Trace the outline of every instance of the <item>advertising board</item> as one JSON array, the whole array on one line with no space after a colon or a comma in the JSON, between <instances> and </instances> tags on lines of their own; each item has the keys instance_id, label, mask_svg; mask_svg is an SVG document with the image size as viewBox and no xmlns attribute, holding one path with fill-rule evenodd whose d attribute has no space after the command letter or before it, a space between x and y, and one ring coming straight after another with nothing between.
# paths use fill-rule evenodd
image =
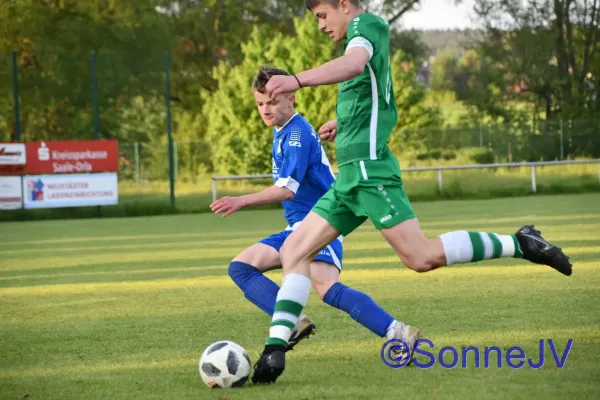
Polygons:
<instances>
[{"instance_id":1,"label":"advertising board","mask_svg":"<svg viewBox=\"0 0 600 400\"><path fill-rule=\"evenodd\" d=\"M116 205L118 201L118 179L116 173L98 173L96 174L74 174L52 175L32 175L23 177L23 204L25 209L71 207L106 205Z\"/></svg>"},{"instance_id":2,"label":"advertising board","mask_svg":"<svg viewBox=\"0 0 600 400\"><path fill-rule=\"evenodd\" d=\"M26 144L27 156L26 174L63 174L105 172L117 172L119 167L119 153L117 140L93 140L89 141L64 141L30 142Z\"/></svg>"},{"instance_id":3,"label":"advertising board","mask_svg":"<svg viewBox=\"0 0 600 400\"><path fill-rule=\"evenodd\" d=\"M26 163L26 148L24 143L0 143L0 175L11 175L20 174L25 171Z\"/></svg>"},{"instance_id":4,"label":"advertising board","mask_svg":"<svg viewBox=\"0 0 600 400\"><path fill-rule=\"evenodd\" d=\"M18 209L22 208L22 178L19 176L0 176L0 210L11 210Z\"/></svg>"}]
</instances>

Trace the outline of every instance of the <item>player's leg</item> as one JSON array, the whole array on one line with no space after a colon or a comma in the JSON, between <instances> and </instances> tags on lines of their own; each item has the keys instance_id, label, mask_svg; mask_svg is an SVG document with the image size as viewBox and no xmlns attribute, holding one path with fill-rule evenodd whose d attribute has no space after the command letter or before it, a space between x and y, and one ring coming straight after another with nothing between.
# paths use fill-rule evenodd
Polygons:
<instances>
[{"instance_id":1,"label":"player's leg","mask_svg":"<svg viewBox=\"0 0 600 400\"><path fill-rule=\"evenodd\" d=\"M263 273L281 267L279 251L283 243L291 231L284 231L270 236L242 251L230 264L228 272L230 277L242 291L245 297L268 315L273 316L279 286ZM300 315L292 331L289 341L289 349L293 348L299 342L313 334L316 328L311 318L306 315Z\"/></svg>"},{"instance_id":2,"label":"player's leg","mask_svg":"<svg viewBox=\"0 0 600 400\"><path fill-rule=\"evenodd\" d=\"M354 320L381 337L385 337L392 338L395 326L397 321L369 296L369 295L347 286L340 282L340 271L336 265L323 261L314 261L311 265L311 277L315 290L324 303L345 312Z\"/></svg>"},{"instance_id":3,"label":"player's leg","mask_svg":"<svg viewBox=\"0 0 600 400\"><path fill-rule=\"evenodd\" d=\"M309 297L311 285L310 270L310 265L317 254L340 233L325 220L315 213L311 211L298 227L285 241L280 251L280 256L284 271L284 275L281 287L278 293L272 323L266 345L271 346L286 348L291 334L291 329L296 323Z\"/></svg>"},{"instance_id":4,"label":"player's leg","mask_svg":"<svg viewBox=\"0 0 600 400\"><path fill-rule=\"evenodd\" d=\"M353 214L338 201L335 194L335 186L339 181L339 177L332 189L323 196L300 225L286 240L280 252L284 273L283 283L278 293L275 311L265 348L255 366L255 370L252 379L253 383L267 383L274 382L285 369L285 352L292 329L308 299L311 287L310 272L310 266L316 255L334 239L341 234L347 235L364 221L365 217L357 217Z\"/></svg>"},{"instance_id":5,"label":"player's leg","mask_svg":"<svg viewBox=\"0 0 600 400\"><path fill-rule=\"evenodd\" d=\"M247 299L267 314L271 316L273 315L276 298L279 287L276 283L264 275L264 272L281 267L279 252L274 248L264 243L257 243L244 250L233 259L229 266L228 271L229 275L233 281L242 291ZM276 234L267 239L268 240L277 241Z\"/></svg>"},{"instance_id":6,"label":"player's leg","mask_svg":"<svg viewBox=\"0 0 600 400\"><path fill-rule=\"evenodd\" d=\"M414 344L421 336L420 330L397 320L372 299L369 295L341 283L339 278L342 265L343 247L339 237L332 242L315 257L315 261L311 265L311 279L317 293L326 304L345 312L353 319L380 337L384 337L388 340L393 339L399 339L410 345ZM408 357L408 352L399 351L397 355L402 358L401 353Z\"/></svg>"},{"instance_id":7,"label":"player's leg","mask_svg":"<svg viewBox=\"0 0 600 400\"><path fill-rule=\"evenodd\" d=\"M375 220L375 224L406 266L417 272L427 272L445 266L461 263L477 262L484 260L509 257L529 260L534 263L547 265L568 276L572 274L572 268L568 258L561 249L545 240L532 226L525 226L514 234L501 234L490 232L468 231L464 230L448 232L433 238L427 238L421 229L417 218L411 218L400 221L391 220L382 222ZM397 209L411 210L403 189L391 187L387 190L394 199L391 204L398 204Z\"/></svg>"},{"instance_id":8,"label":"player's leg","mask_svg":"<svg viewBox=\"0 0 600 400\"><path fill-rule=\"evenodd\" d=\"M284 271L284 280L277 297L276 310L286 313L291 317L298 316L305 304L310 293L311 282L310 277L310 265L318 254L322 250L341 235L346 236L363 223L367 217L358 217L341 201L336 193L336 187L343 183L343 174L340 174L332 187L317 203L295 231L287 238L280 251L281 259ZM290 328L274 317L267 345L286 347Z\"/></svg>"},{"instance_id":9,"label":"player's leg","mask_svg":"<svg viewBox=\"0 0 600 400\"><path fill-rule=\"evenodd\" d=\"M422 231L402 185L400 177L400 169L397 161L390 152L383 160L365 162L366 175L371 176L371 182L366 181L359 195L360 201L375 225L400 257L407 267L418 272L427 272L443 266L459 263L475 262L488 259L506 257L523 258L535 263L548 265L566 275L571 275L571 265L566 255L558 248L541 237L540 233L531 226L525 226L514 234L500 234L488 232L468 231L456 231L445 233L435 238L427 238Z\"/></svg>"}]
</instances>

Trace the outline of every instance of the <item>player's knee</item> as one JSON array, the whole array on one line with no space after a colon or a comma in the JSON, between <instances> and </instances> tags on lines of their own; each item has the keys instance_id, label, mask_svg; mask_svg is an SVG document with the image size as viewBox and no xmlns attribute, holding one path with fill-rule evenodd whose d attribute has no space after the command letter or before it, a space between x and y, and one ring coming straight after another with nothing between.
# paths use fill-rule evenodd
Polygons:
<instances>
[{"instance_id":1,"label":"player's knee","mask_svg":"<svg viewBox=\"0 0 600 400\"><path fill-rule=\"evenodd\" d=\"M403 263L410 269L418 273L424 273L435 269L443 265L440 259L436 256L435 245L431 240L425 240L421 241L418 241L409 248L405 248L402 252L398 253Z\"/></svg>"},{"instance_id":2,"label":"player's knee","mask_svg":"<svg viewBox=\"0 0 600 400\"><path fill-rule=\"evenodd\" d=\"M231 261L230 266L235 263L243 263L251 265L253 264L251 253L248 252L248 248L238 254L235 258Z\"/></svg>"},{"instance_id":3,"label":"player's knee","mask_svg":"<svg viewBox=\"0 0 600 400\"><path fill-rule=\"evenodd\" d=\"M311 280L314 288L321 300L324 300L326 295L332 286L339 282L339 269L334 265L329 263L318 261L311 264Z\"/></svg>"},{"instance_id":4,"label":"player's knee","mask_svg":"<svg viewBox=\"0 0 600 400\"><path fill-rule=\"evenodd\" d=\"M314 280L313 278L313 286L320 299L324 301L324 299L326 295L329 290L329 289L338 281L333 279L325 280Z\"/></svg>"},{"instance_id":5,"label":"player's knee","mask_svg":"<svg viewBox=\"0 0 600 400\"><path fill-rule=\"evenodd\" d=\"M280 259L283 266L288 271L301 261L300 259L294 250L294 245L287 240L282 246L280 250Z\"/></svg>"},{"instance_id":6,"label":"player's knee","mask_svg":"<svg viewBox=\"0 0 600 400\"><path fill-rule=\"evenodd\" d=\"M418 273L428 272L439 267L438 263L425 252L420 254L415 253L402 257L404 264L410 269Z\"/></svg>"},{"instance_id":7,"label":"player's knee","mask_svg":"<svg viewBox=\"0 0 600 400\"><path fill-rule=\"evenodd\" d=\"M228 274L233 281L239 286L243 286L244 282L248 280L252 276L258 273L260 273L259 269L247 263L240 261L234 259L229 265L228 270Z\"/></svg>"},{"instance_id":8,"label":"player's knee","mask_svg":"<svg viewBox=\"0 0 600 400\"><path fill-rule=\"evenodd\" d=\"M408 259L405 261L405 265L410 269L418 273L422 273L427 272L431 269L431 266L426 262L422 259Z\"/></svg>"}]
</instances>

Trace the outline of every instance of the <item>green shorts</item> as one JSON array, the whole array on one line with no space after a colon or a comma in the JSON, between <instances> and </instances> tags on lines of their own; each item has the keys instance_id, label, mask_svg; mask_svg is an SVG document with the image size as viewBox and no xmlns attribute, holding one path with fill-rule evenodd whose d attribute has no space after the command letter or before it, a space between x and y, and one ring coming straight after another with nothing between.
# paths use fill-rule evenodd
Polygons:
<instances>
[{"instance_id":1,"label":"green shorts","mask_svg":"<svg viewBox=\"0 0 600 400\"><path fill-rule=\"evenodd\" d=\"M352 162L341 166L336 180L331 187L315 205L312 210L325 219L344 236L349 234L369 218L378 230L389 228L399 223L416 217L402 184L401 173L399 162L387 147L383 153L383 158L379 160L368 160Z\"/></svg>"}]
</instances>

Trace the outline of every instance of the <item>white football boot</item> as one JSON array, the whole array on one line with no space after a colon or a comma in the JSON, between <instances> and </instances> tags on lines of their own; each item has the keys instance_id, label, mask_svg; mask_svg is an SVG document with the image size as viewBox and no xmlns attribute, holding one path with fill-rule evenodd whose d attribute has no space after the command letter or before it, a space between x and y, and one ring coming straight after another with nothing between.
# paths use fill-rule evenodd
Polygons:
<instances>
[{"instance_id":1,"label":"white football boot","mask_svg":"<svg viewBox=\"0 0 600 400\"><path fill-rule=\"evenodd\" d=\"M316 332L316 326L311 318L301 313L288 342L288 346L287 351L292 350L295 345L302 340L308 337Z\"/></svg>"}]
</instances>

